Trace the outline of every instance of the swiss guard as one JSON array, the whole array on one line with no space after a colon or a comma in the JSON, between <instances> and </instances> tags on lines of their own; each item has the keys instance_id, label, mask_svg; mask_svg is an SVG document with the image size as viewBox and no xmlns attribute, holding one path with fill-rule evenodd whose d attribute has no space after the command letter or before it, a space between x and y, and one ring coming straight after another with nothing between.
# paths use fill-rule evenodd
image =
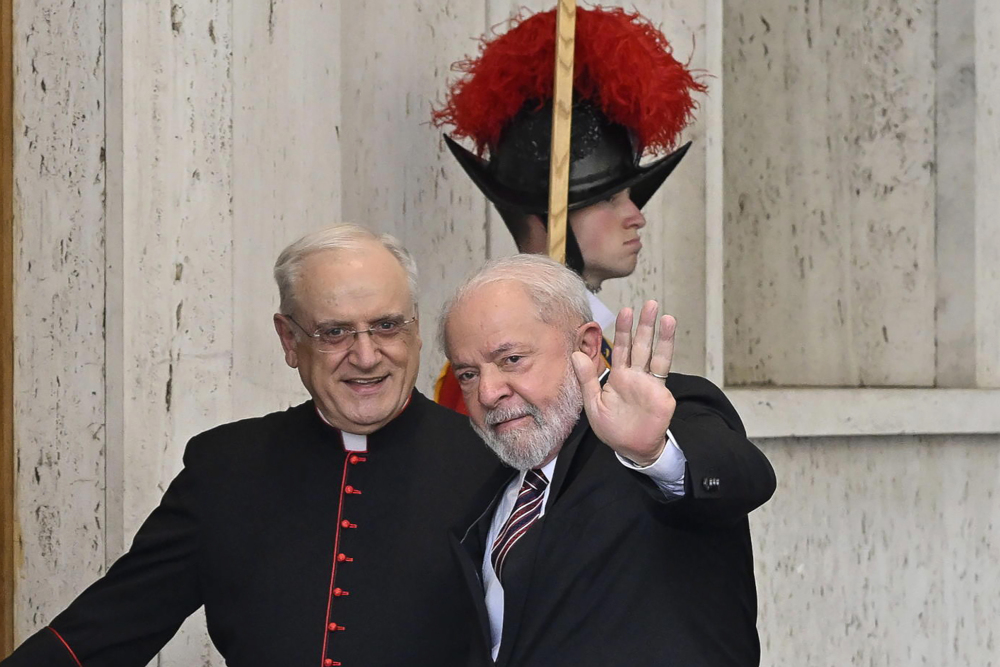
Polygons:
<instances>
[{"instance_id":1,"label":"swiss guard","mask_svg":"<svg viewBox=\"0 0 1000 667\"><path fill-rule=\"evenodd\" d=\"M691 143L677 147L681 133L692 120L696 104L694 94L707 91L697 75L672 55L672 48L660 30L638 12L596 6L575 10L575 55L571 55L572 85L565 262L589 285L595 320L605 329L614 321L614 313L595 296L604 280L628 276L634 271L641 246L639 231L645 224L641 209L682 160ZM444 104L433 112L433 123L452 128L444 141L463 169L499 212L521 253L545 253L547 233L556 52L557 9L512 19L505 33L481 38L478 56L457 62L451 67L464 74L450 85ZM467 415L458 381L447 364L435 384L436 401ZM610 365L610 346L605 340L602 355ZM470 141L473 150L465 149L457 140Z\"/></svg>"}]
</instances>

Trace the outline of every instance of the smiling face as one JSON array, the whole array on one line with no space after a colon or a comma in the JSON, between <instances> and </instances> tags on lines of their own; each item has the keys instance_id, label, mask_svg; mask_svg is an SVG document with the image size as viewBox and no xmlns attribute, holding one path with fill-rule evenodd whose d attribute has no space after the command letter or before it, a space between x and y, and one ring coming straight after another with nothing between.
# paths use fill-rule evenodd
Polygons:
<instances>
[{"instance_id":1,"label":"smiling face","mask_svg":"<svg viewBox=\"0 0 1000 667\"><path fill-rule=\"evenodd\" d=\"M512 281L500 281L484 285L467 294L452 310L445 329L449 357L474 425L483 438L506 464L522 469L539 467L554 457L576 422L582 407L579 386L570 362L570 353L577 348L592 352L594 332L585 335L589 342L583 346L580 332L571 340L571 327L560 328L541 321L534 303L521 285Z\"/></svg>"},{"instance_id":2,"label":"smiling face","mask_svg":"<svg viewBox=\"0 0 1000 667\"><path fill-rule=\"evenodd\" d=\"M635 270L639 253L642 247L638 232L646 225L645 217L632 201L628 190L622 190L607 200L570 213L569 222L580 249L584 262L583 278L590 288L600 287L604 280L628 276Z\"/></svg>"},{"instance_id":3,"label":"smiling face","mask_svg":"<svg viewBox=\"0 0 1000 667\"><path fill-rule=\"evenodd\" d=\"M275 315L275 322L289 367L298 369L302 381L322 414L331 425L351 433L368 434L384 426L403 409L413 389L419 364L420 340L417 321L405 326L399 335L390 339L376 338L371 334L359 333L349 348L333 352L324 352L317 349L313 340L299 331L285 316ZM361 330L386 320L403 321L415 315L406 273L394 256L376 241L364 241L358 250L323 250L309 255L303 260L295 287L295 312L289 313L308 332L338 326Z\"/></svg>"}]
</instances>

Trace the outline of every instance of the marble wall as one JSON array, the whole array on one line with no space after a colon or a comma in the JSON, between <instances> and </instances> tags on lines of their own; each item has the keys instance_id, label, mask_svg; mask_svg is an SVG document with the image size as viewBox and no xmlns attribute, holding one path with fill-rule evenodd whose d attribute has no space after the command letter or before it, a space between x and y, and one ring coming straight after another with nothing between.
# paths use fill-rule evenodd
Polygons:
<instances>
[{"instance_id":1,"label":"marble wall","mask_svg":"<svg viewBox=\"0 0 1000 667\"><path fill-rule=\"evenodd\" d=\"M728 4L724 22L726 221L726 376L728 384L929 386L934 384L935 312L935 0L857 3L850 0L810 1L767 0L752 5ZM959 100L968 107L973 98Z\"/></svg>"},{"instance_id":2,"label":"marble wall","mask_svg":"<svg viewBox=\"0 0 1000 667\"><path fill-rule=\"evenodd\" d=\"M985 666L996 661L997 619L1000 614L1000 570L995 563L1000 541L1000 439L995 436L779 439L759 442L776 470L780 485L772 501L752 515L763 665L786 666Z\"/></svg>"},{"instance_id":3,"label":"marble wall","mask_svg":"<svg viewBox=\"0 0 1000 667\"><path fill-rule=\"evenodd\" d=\"M1000 7L989 0L976 0L975 7L976 104L975 189L976 222L974 259L976 292L975 312L976 326L976 379L981 386L1000 387L1000 171L994 167L1000 159Z\"/></svg>"},{"instance_id":4,"label":"marble wall","mask_svg":"<svg viewBox=\"0 0 1000 667\"><path fill-rule=\"evenodd\" d=\"M105 173L103 4L91 3L69 15L55 0L18 4L14 27L14 155L15 165L14 312L15 346L14 370L16 546L15 635L22 636L52 615L54 601L66 601L105 567L105 388L104 293L106 277L103 194Z\"/></svg>"},{"instance_id":5,"label":"marble wall","mask_svg":"<svg viewBox=\"0 0 1000 667\"><path fill-rule=\"evenodd\" d=\"M305 396L294 372L283 365L270 319L278 302L269 271L280 248L300 234L336 221L354 220L397 235L413 250L422 273L424 350L418 388L430 393L444 357L433 342L433 323L450 289L483 260L514 252L502 223L447 153L438 131L426 124L431 104L441 99L451 62L475 50L477 36L524 4L512 0L338 3L105 1L83 5L40 0L17 5L15 32L16 489L19 527L16 632L22 638L44 623L121 553L178 468L187 438L216 423L282 408ZM1000 13L990 0L967 0L942 13L933 1L865 3L768 0L753 9L711 0L648 0L638 8L663 26L679 57L698 69L718 61L700 117L685 136L696 143L683 164L646 208L645 248L634 276L608 285L601 297L615 305L658 297L680 321L676 370L705 373L708 340L724 338L726 380L731 384L1000 386L1000 226L996 225L1000 90ZM778 497L754 517L765 664L984 664L994 640L980 620L995 612L998 585L985 553L996 544L997 437L923 437L766 441L781 481ZM161 666L222 665L195 617L156 660ZM704 222L720 204L726 220L719 239ZM723 136L724 169L715 177L710 145ZM710 304L724 299L723 324L708 327ZM726 90L724 112L713 122L705 112ZM717 270L706 258L711 243L723 244Z\"/></svg>"}]
</instances>

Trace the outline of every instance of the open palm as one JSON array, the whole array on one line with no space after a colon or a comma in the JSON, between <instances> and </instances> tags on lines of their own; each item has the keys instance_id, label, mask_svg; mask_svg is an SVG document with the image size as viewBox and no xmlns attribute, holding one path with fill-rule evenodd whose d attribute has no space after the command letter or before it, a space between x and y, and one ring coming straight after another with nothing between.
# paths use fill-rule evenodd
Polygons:
<instances>
[{"instance_id":1,"label":"open palm","mask_svg":"<svg viewBox=\"0 0 1000 667\"><path fill-rule=\"evenodd\" d=\"M640 465L648 465L657 459L665 444L665 438L676 404L673 395L659 376L667 376L672 360L676 322L672 316L665 315L660 318L658 335L656 331L658 304L654 301L647 301L642 308L634 338L632 334L633 314L631 307L622 309L617 316L610 375L602 388L594 362L582 352L573 353L573 365L581 386L585 411L595 434L622 456Z\"/></svg>"}]
</instances>

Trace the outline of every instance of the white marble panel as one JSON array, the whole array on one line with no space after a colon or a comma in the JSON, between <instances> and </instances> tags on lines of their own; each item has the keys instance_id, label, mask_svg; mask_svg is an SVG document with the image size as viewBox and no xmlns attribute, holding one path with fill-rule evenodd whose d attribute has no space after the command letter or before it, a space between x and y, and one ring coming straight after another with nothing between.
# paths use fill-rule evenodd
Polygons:
<instances>
[{"instance_id":1,"label":"white marble panel","mask_svg":"<svg viewBox=\"0 0 1000 667\"><path fill-rule=\"evenodd\" d=\"M889 1L859 5L849 0L765 0L752 6L727 4L725 19L725 163L726 185L725 367L727 384L928 386L934 383L935 307L934 55L935 7L933 0Z\"/></svg>"},{"instance_id":2,"label":"white marble panel","mask_svg":"<svg viewBox=\"0 0 1000 667\"><path fill-rule=\"evenodd\" d=\"M725 204L725 181L724 158L725 128L724 123L725 89L720 83L724 73L725 11L723 0L705 0L705 46L706 70L717 73L717 79L703 108L701 115L705 133L705 335L705 357L704 376L719 386L725 386L724 367L725 338L724 333L724 274L725 237L724 226Z\"/></svg>"},{"instance_id":3,"label":"white marble panel","mask_svg":"<svg viewBox=\"0 0 1000 667\"><path fill-rule=\"evenodd\" d=\"M443 302L465 276L486 259L486 202L449 153L438 131L429 124L432 103L442 99L450 64L463 56L474 43L472 38L483 31L486 18L482 6L472 3L402 3L374 0L363 3L342 3L341 75L342 79L342 210L345 218L398 236L413 254L419 267L422 298L420 306L421 332L424 343L417 387L429 394L445 359L435 340L437 320Z\"/></svg>"},{"instance_id":4,"label":"white marble panel","mask_svg":"<svg viewBox=\"0 0 1000 667\"><path fill-rule=\"evenodd\" d=\"M682 372L702 374L705 368L705 131L704 120L699 113L699 120L684 132L679 141L693 141L694 145L682 164L643 209L648 224L642 233L644 246L635 272L628 278L606 282L600 297L614 311L629 304L637 308L647 299L659 300L664 311L674 315L678 321L678 330L674 369ZM638 5L630 2L603 2L602 6L622 6L630 10L638 10L660 28L673 46L676 57L696 69L704 71L706 62L705 0L655 0ZM534 0L530 2L490 0L488 18L490 26L501 24L524 7L532 11L544 11L556 6L552 0ZM513 253L515 249L501 220L491 209L490 248L493 257ZM707 79L710 89L718 79Z\"/></svg>"},{"instance_id":5,"label":"white marble panel","mask_svg":"<svg viewBox=\"0 0 1000 667\"><path fill-rule=\"evenodd\" d=\"M233 388L235 418L264 414L298 403L308 397L295 372L285 365L271 319L279 303L271 269L282 248L305 233L341 221L340 147L342 132L340 77L341 3L302 3L288 0L242 4L233 15L233 161L235 168L232 190L234 219L233 232L234 293Z\"/></svg>"},{"instance_id":6,"label":"white marble panel","mask_svg":"<svg viewBox=\"0 0 1000 667\"><path fill-rule=\"evenodd\" d=\"M949 5L948 11L937 11L936 67L937 91L935 135L936 139L936 255L937 274L936 297L936 385L947 387L974 387L976 380L975 280L976 168L976 91L975 0L960 0Z\"/></svg>"},{"instance_id":7,"label":"white marble panel","mask_svg":"<svg viewBox=\"0 0 1000 667\"><path fill-rule=\"evenodd\" d=\"M751 516L759 600L762 665L915 665L969 667L991 664L996 657L995 619L1000 615L1000 572L994 562L1000 543L1000 440L997 436L907 437L767 440L760 443L777 471L778 490L773 500Z\"/></svg>"},{"instance_id":8,"label":"white marble panel","mask_svg":"<svg viewBox=\"0 0 1000 667\"><path fill-rule=\"evenodd\" d=\"M975 283L976 295L976 377L979 387L1000 387L1000 212L1000 110L1000 8L993 0L975 0L976 83L976 184L975 193L976 227Z\"/></svg>"},{"instance_id":9,"label":"white marble panel","mask_svg":"<svg viewBox=\"0 0 1000 667\"><path fill-rule=\"evenodd\" d=\"M230 3L213 1L201 3L123 3L123 107L124 407L124 533L128 542L180 468L184 446L191 436L232 417L231 381L233 328L232 104ZM161 653L160 665L206 664L209 642L203 627L189 624Z\"/></svg>"},{"instance_id":10,"label":"white marble panel","mask_svg":"<svg viewBox=\"0 0 1000 667\"><path fill-rule=\"evenodd\" d=\"M18 2L14 16L14 294L14 415L16 524L15 639L19 642L50 619L103 570L105 558L104 429L104 123L103 2L71 7L59 1Z\"/></svg>"}]
</instances>

